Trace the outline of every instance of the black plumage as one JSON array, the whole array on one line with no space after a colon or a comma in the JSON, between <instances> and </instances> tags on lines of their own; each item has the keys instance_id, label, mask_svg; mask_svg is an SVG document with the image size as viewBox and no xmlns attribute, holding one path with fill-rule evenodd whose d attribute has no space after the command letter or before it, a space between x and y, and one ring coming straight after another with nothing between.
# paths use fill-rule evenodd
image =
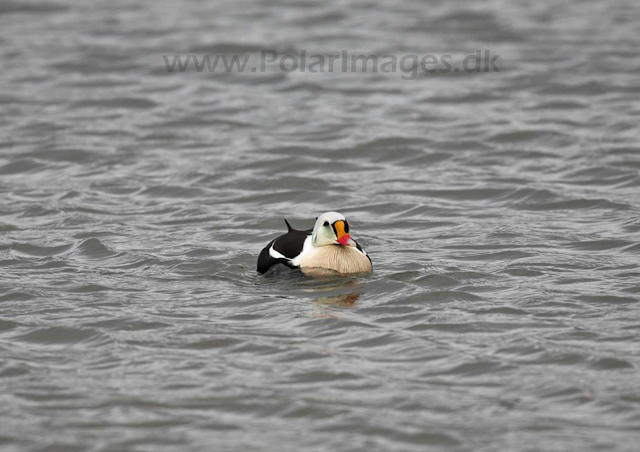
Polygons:
<instances>
[{"instance_id":1,"label":"black plumage","mask_svg":"<svg viewBox=\"0 0 640 452\"><path fill-rule=\"evenodd\" d=\"M257 270L260 273L265 273L273 266L280 263L285 265L290 268L297 268L289 263L289 259L293 259L301 253L306 238L312 234L313 229L305 230L296 230L284 219L288 229L287 233L271 241L261 252L258 259ZM274 250L286 257L288 259L278 258L274 258L269 252L272 245Z\"/></svg>"}]
</instances>

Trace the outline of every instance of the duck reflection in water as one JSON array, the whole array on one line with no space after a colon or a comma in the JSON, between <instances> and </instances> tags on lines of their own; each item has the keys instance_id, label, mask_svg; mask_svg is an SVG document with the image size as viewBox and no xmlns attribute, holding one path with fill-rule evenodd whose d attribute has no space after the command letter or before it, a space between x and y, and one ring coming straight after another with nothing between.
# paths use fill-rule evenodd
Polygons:
<instances>
[{"instance_id":1,"label":"duck reflection in water","mask_svg":"<svg viewBox=\"0 0 640 452\"><path fill-rule=\"evenodd\" d=\"M321 305L331 306L350 307L354 307L357 301L360 297L360 292L352 292L352 293L330 296L320 297L315 299L314 302Z\"/></svg>"}]
</instances>

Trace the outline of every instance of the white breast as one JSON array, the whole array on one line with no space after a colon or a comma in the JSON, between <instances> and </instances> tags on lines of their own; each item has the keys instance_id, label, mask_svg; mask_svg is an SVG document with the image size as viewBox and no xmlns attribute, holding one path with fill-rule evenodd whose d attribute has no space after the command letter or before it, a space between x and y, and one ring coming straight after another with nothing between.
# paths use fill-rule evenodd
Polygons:
<instances>
[{"instance_id":1,"label":"white breast","mask_svg":"<svg viewBox=\"0 0 640 452\"><path fill-rule=\"evenodd\" d=\"M355 273L370 273L372 270L371 262L367 256L354 247L349 247L338 245L331 245L319 247L307 246L306 242L303 251L298 257L299 261L298 265L305 274L325 274L335 272L344 274Z\"/></svg>"}]
</instances>

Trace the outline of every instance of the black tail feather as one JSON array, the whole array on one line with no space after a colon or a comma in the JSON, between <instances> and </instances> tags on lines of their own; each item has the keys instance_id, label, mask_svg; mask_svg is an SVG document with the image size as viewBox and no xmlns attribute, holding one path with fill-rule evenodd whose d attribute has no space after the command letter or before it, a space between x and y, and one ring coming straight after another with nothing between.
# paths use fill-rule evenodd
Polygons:
<instances>
[{"instance_id":1,"label":"black tail feather","mask_svg":"<svg viewBox=\"0 0 640 452\"><path fill-rule=\"evenodd\" d=\"M284 222L286 223L288 230L288 232L291 232L293 229L285 217Z\"/></svg>"}]
</instances>

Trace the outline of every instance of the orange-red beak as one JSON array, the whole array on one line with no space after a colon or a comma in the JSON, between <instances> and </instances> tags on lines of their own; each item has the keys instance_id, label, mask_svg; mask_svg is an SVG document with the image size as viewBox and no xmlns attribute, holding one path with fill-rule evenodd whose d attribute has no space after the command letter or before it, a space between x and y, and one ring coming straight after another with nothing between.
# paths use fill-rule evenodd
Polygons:
<instances>
[{"instance_id":1,"label":"orange-red beak","mask_svg":"<svg viewBox=\"0 0 640 452\"><path fill-rule=\"evenodd\" d=\"M339 220L334 223L334 228L337 236L337 240L341 245L355 247L356 243L345 230L345 221Z\"/></svg>"}]
</instances>

